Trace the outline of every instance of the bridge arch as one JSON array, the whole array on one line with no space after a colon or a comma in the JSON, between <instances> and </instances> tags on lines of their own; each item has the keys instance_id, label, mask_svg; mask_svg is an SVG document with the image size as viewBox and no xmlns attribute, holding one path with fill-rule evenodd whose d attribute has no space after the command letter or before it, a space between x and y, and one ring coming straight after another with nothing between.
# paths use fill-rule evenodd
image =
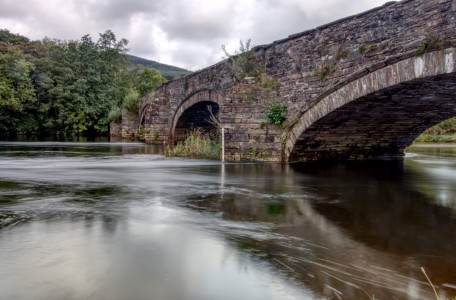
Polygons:
<instances>
[{"instance_id":1,"label":"bridge arch","mask_svg":"<svg viewBox=\"0 0 456 300\"><path fill-rule=\"evenodd\" d=\"M355 159L379 156L392 156L402 154L405 148L413 142L418 135L428 128L456 115L456 48L450 48L427 53L421 56L410 57L387 65L350 81L326 95L308 109L301 113L294 126L289 129L285 150L286 159L290 161L301 160L311 160L324 158L335 159Z\"/></svg>"},{"instance_id":2,"label":"bridge arch","mask_svg":"<svg viewBox=\"0 0 456 300\"><path fill-rule=\"evenodd\" d=\"M199 119L194 119L196 127L201 126L207 126L207 119L211 116L206 106L210 106L214 115L218 113L222 105L222 97L218 92L207 89L201 90L195 92L190 95L177 107L173 116L170 131L170 138L174 141L179 133L175 130L179 127L179 122L187 122L192 121L191 118L197 118ZM185 124L187 128L193 127Z\"/></svg>"},{"instance_id":3,"label":"bridge arch","mask_svg":"<svg viewBox=\"0 0 456 300\"><path fill-rule=\"evenodd\" d=\"M139 123L140 125L144 124L145 120L145 117L146 111L151 105L152 104L148 103L144 105L140 108L139 115Z\"/></svg>"}]
</instances>

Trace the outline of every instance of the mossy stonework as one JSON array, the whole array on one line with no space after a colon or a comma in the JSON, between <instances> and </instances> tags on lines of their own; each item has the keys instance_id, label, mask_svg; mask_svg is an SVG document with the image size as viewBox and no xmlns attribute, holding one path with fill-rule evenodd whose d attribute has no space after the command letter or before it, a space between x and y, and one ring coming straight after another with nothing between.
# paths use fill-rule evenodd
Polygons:
<instances>
[{"instance_id":1,"label":"mossy stonework","mask_svg":"<svg viewBox=\"0 0 456 300\"><path fill-rule=\"evenodd\" d=\"M146 142L173 142L176 124L184 113L190 126L192 110L203 102L211 103L218 108L218 118L225 131L225 159L230 160L257 160L280 161L363 158L386 155L400 155L419 133L439 122L456 115L456 51L454 47L456 40L456 2L452 0L405 0L398 2L390 2L381 7L264 45L253 48L253 58L262 75L234 81L229 62L224 61L180 79L169 82L158 88L151 100L144 101L139 113L139 124L143 124ZM265 114L267 105L278 100L286 108L286 118L281 126L267 122ZM435 37L439 42L431 43L429 37ZM359 51L360 45L364 45L364 54Z\"/></svg>"},{"instance_id":2,"label":"mossy stonework","mask_svg":"<svg viewBox=\"0 0 456 300\"><path fill-rule=\"evenodd\" d=\"M137 113L131 112L127 110L122 110L121 134L121 139L133 141L138 140L139 132L139 119Z\"/></svg>"}]
</instances>

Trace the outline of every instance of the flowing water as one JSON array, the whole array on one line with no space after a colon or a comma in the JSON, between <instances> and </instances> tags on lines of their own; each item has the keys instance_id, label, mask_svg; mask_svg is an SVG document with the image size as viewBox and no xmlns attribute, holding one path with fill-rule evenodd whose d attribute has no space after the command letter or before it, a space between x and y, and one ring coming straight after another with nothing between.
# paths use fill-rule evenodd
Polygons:
<instances>
[{"instance_id":1,"label":"flowing water","mask_svg":"<svg viewBox=\"0 0 456 300\"><path fill-rule=\"evenodd\" d=\"M228 163L200 160L166 158L158 154L159 149L141 144L104 143L2 142L0 146L0 299L196 299L436 299L420 267L424 267L442 300L456 296L456 146L411 148L405 159L331 164L315 163L290 164Z\"/></svg>"}]
</instances>

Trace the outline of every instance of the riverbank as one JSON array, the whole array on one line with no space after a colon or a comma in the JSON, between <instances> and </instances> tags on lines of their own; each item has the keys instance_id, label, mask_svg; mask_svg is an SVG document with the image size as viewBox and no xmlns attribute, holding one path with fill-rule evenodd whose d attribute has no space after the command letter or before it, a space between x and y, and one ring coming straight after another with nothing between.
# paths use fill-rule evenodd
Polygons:
<instances>
[{"instance_id":1,"label":"riverbank","mask_svg":"<svg viewBox=\"0 0 456 300\"><path fill-rule=\"evenodd\" d=\"M415 140L415 143L456 143L456 134L455 134L434 135L425 133L421 135Z\"/></svg>"},{"instance_id":2,"label":"riverbank","mask_svg":"<svg viewBox=\"0 0 456 300\"><path fill-rule=\"evenodd\" d=\"M445 121L430 128L421 134L415 141L415 143L456 143L456 118L452 118Z\"/></svg>"}]
</instances>

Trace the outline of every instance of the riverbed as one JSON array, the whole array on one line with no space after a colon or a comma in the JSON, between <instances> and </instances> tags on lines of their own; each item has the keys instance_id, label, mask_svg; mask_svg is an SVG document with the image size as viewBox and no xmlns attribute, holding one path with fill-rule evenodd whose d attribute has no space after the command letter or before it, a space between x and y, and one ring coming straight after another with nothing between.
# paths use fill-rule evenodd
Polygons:
<instances>
[{"instance_id":1,"label":"riverbed","mask_svg":"<svg viewBox=\"0 0 456 300\"><path fill-rule=\"evenodd\" d=\"M136 143L8 142L0 142L0 299L269 299L435 299L432 289L421 270L423 266L442 299L456 297L456 145L432 146L418 145L409 149L405 158L359 162L282 164L276 163L236 163L163 157L158 147Z\"/></svg>"}]
</instances>

